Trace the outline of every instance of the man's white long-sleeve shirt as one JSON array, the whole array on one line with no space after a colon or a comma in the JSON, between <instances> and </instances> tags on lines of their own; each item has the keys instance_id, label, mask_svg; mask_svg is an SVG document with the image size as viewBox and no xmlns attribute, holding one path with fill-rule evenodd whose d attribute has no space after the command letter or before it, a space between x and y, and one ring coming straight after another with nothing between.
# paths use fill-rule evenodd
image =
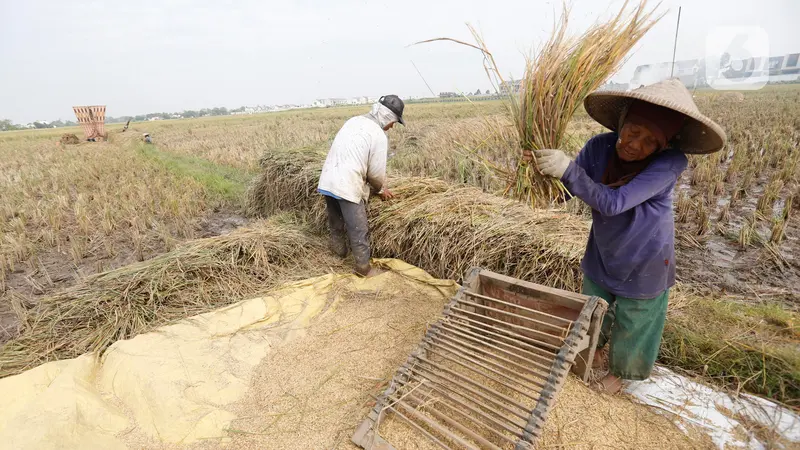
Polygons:
<instances>
[{"instance_id":1,"label":"man's white long-sleeve shirt","mask_svg":"<svg viewBox=\"0 0 800 450\"><path fill-rule=\"evenodd\" d=\"M348 120L338 132L331 146L321 172L318 188L350 202L357 203L368 199L371 185L377 191L384 186L386 175L386 165L388 145L388 139L385 132L376 122L365 116L357 116Z\"/></svg>"}]
</instances>

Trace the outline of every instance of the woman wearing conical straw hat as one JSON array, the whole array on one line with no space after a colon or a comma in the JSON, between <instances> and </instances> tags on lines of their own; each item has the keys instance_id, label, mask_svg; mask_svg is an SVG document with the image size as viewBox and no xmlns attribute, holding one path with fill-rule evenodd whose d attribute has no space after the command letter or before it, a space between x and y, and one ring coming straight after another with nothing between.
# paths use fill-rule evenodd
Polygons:
<instances>
[{"instance_id":1,"label":"woman wearing conical straw hat","mask_svg":"<svg viewBox=\"0 0 800 450\"><path fill-rule=\"evenodd\" d=\"M592 208L592 225L582 265L584 294L600 296L609 302L610 307L602 325L600 347L608 343L609 372L595 387L611 394L620 391L624 380L643 380L649 376L656 360L666 317L668 293L675 281L673 190L680 175L687 167L686 153L701 154L716 152L724 147L727 136L722 128L699 111L690 94L680 81L671 79L630 91L598 91L587 96L583 105L591 118L613 131L590 138L574 161L561 150L536 150L538 166L543 173L560 179L572 195L581 199ZM597 367L604 357L598 356L593 363Z\"/></svg>"}]
</instances>

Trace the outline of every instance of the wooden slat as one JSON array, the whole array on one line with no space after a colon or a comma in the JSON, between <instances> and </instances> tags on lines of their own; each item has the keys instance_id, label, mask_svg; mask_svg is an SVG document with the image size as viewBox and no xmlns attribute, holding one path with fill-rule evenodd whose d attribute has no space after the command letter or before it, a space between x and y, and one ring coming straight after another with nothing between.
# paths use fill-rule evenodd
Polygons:
<instances>
[{"instance_id":1,"label":"wooden slat","mask_svg":"<svg viewBox=\"0 0 800 450\"><path fill-rule=\"evenodd\" d=\"M478 408L471 405L445 392L436 385L431 384L426 387L430 390L421 392L421 395L428 397L438 398L440 397L445 399L449 402L455 404L460 408L464 408L490 422L494 425L518 437L522 437L521 430L524 430L524 426L513 421L509 421L507 417L500 415L503 420L499 420L491 415ZM517 427L510 426L509 423Z\"/></svg>"},{"instance_id":2,"label":"wooden slat","mask_svg":"<svg viewBox=\"0 0 800 450\"><path fill-rule=\"evenodd\" d=\"M529 313L539 316L543 316L563 325L568 325L572 323L572 320L567 319L560 317L538 310L490 297L471 291L467 291L466 294L470 296L516 308Z\"/></svg>"},{"instance_id":3,"label":"wooden slat","mask_svg":"<svg viewBox=\"0 0 800 450\"><path fill-rule=\"evenodd\" d=\"M554 350L558 350L563 343L563 340L553 335L516 324L510 323L488 316L471 312L461 308L456 307L452 307L451 310L482 320L487 320L495 323L502 327L509 327L524 333L529 333L532 335L525 337L542 345L547 345Z\"/></svg>"},{"instance_id":4,"label":"wooden slat","mask_svg":"<svg viewBox=\"0 0 800 450\"><path fill-rule=\"evenodd\" d=\"M420 420L444 436L461 445L465 448L472 450L479 450L479 449L465 441L457 435L430 418L421 413L414 408L400 401L395 404L402 407L406 412Z\"/></svg>"},{"instance_id":5,"label":"wooden slat","mask_svg":"<svg viewBox=\"0 0 800 450\"><path fill-rule=\"evenodd\" d=\"M463 433L473 440L479 443L483 449L498 450L503 450L487 439L473 431L469 428L432 407L428 407L424 410L447 424ZM512 444L516 442L503 434L491 428L487 428L500 437L505 439ZM417 400L415 396L410 396L409 403L416 403L416 408L421 409L422 403ZM461 411L457 411L462 415L474 423L485 426L485 425Z\"/></svg>"},{"instance_id":6,"label":"wooden slat","mask_svg":"<svg viewBox=\"0 0 800 450\"><path fill-rule=\"evenodd\" d=\"M463 354L442 343L437 343L428 349L429 352L465 368L519 393L520 394L532 399L536 399L543 386L535 387L526 384L503 373L480 361ZM518 388L516 385L522 386L530 391L534 391L534 394ZM489 374L475 368L479 367L490 372ZM509 381L502 381L497 377L501 377Z\"/></svg>"},{"instance_id":7,"label":"wooden slat","mask_svg":"<svg viewBox=\"0 0 800 450\"><path fill-rule=\"evenodd\" d=\"M459 303L472 306L476 308L494 312L500 314L504 314L514 318L527 321L547 328L560 333L558 336L563 338L566 334L568 330L564 325L560 326L538 320L531 317L515 313L505 310L477 303L464 300L460 300Z\"/></svg>"},{"instance_id":8,"label":"wooden slat","mask_svg":"<svg viewBox=\"0 0 800 450\"><path fill-rule=\"evenodd\" d=\"M552 364L552 359L543 364L538 362L531 361L524 356L507 350L465 333L456 327L451 328L446 324L437 325L437 329L457 335L460 339L466 339L467 344L475 344L487 346L490 349L496 349L509 356L522 359L526 363L530 364L534 367L526 368L533 372L538 373L540 377L545 378L549 373L550 367ZM520 364L520 362L509 359L514 364ZM489 352L489 350L484 349L480 349L480 351ZM538 383L532 380L531 380L532 383ZM481 348L476 346L475 348Z\"/></svg>"},{"instance_id":9,"label":"wooden slat","mask_svg":"<svg viewBox=\"0 0 800 450\"><path fill-rule=\"evenodd\" d=\"M440 325L445 328L451 328L460 331L480 340L507 347L515 352L519 352L519 357L524 358L535 359L546 364L551 364L553 360L553 354L532 346L537 352L530 351L522 348L522 344L529 345L523 342L493 332L489 330L474 327L466 323L449 320L450 321L442 321ZM489 336L498 336L503 339L511 340L512 344ZM480 330L480 333L475 332Z\"/></svg>"},{"instance_id":10,"label":"wooden slat","mask_svg":"<svg viewBox=\"0 0 800 450\"><path fill-rule=\"evenodd\" d=\"M420 432L442 448L446 450L451 450L451 448L433 435L424 428L411 419L406 416L393 407L389 406L387 409L391 410L396 416L400 418Z\"/></svg>"},{"instance_id":11,"label":"wooden slat","mask_svg":"<svg viewBox=\"0 0 800 450\"><path fill-rule=\"evenodd\" d=\"M429 378L423 378L427 382L425 386L442 394L459 396L463 402L470 402L485 411L492 413L497 417L502 418L523 431L526 425L525 421L521 421L516 417L512 417L500 411L489 404L480 401L484 399L479 396L472 395L468 392L460 391L452 386L436 381L434 381ZM414 374L412 380L421 380L421 375ZM488 401L493 403L493 400Z\"/></svg>"},{"instance_id":12,"label":"wooden slat","mask_svg":"<svg viewBox=\"0 0 800 450\"><path fill-rule=\"evenodd\" d=\"M510 330L493 326L493 325L464 316L453 314L443 319L443 322L455 324L461 326L466 326L478 332L490 334L510 341L515 344L521 344L526 346L532 351L538 352L551 360L557 352L558 348L542 347L541 343L529 337L518 334Z\"/></svg>"},{"instance_id":13,"label":"wooden slat","mask_svg":"<svg viewBox=\"0 0 800 450\"><path fill-rule=\"evenodd\" d=\"M525 420L529 419L529 415L523 414L516 409L512 408L507 404L499 400L495 397L489 395L470 387L446 378L426 367L419 365L409 369L415 373L417 378L423 378L455 392L460 392L456 389L451 387L448 383L474 395L487 402L491 403L493 407L502 409L511 414L521 419ZM528 412L526 408L522 410Z\"/></svg>"},{"instance_id":14,"label":"wooden slat","mask_svg":"<svg viewBox=\"0 0 800 450\"><path fill-rule=\"evenodd\" d=\"M580 311L588 298L587 296L545 286L517 279L486 270L480 272L481 283L491 284L511 291L517 294L533 296L537 296L551 303Z\"/></svg>"}]
</instances>

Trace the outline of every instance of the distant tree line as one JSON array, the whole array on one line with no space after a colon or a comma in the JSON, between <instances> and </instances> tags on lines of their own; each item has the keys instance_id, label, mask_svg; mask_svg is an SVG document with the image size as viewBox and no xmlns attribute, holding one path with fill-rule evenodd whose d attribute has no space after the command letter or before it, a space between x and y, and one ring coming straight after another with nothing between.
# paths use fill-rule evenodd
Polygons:
<instances>
[{"instance_id":1,"label":"distant tree line","mask_svg":"<svg viewBox=\"0 0 800 450\"><path fill-rule=\"evenodd\" d=\"M24 127L13 123L11 120L5 119L1 119L0 122L0 131L9 131L16 130L24 128Z\"/></svg>"},{"instance_id":2,"label":"distant tree line","mask_svg":"<svg viewBox=\"0 0 800 450\"><path fill-rule=\"evenodd\" d=\"M35 121L27 125L16 124L7 119L0 119L0 131L9 131L33 128L52 128L73 126L77 125L77 122L59 120L51 122L45 122Z\"/></svg>"},{"instance_id":3,"label":"distant tree line","mask_svg":"<svg viewBox=\"0 0 800 450\"><path fill-rule=\"evenodd\" d=\"M187 110L177 113L150 113L142 115L113 117L108 115L105 119L105 123L125 123L128 121L138 122L145 121L152 119L167 119L192 118L210 116L222 116L245 111L246 107L244 106L238 108L229 110L224 107L205 108L198 110ZM58 120L51 122L44 122L36 121L26 125L17 124L8 119L0 119L0 131L9 131L36 128L52 128L76 126L79 124L75 121L66 121Z\"/></svg>"},{"instance_id":4,"label":"distant tree line","mask_svg":"<svg viewBox=\"0 0 800 450\"><path fill-rule=\"evenodd\" d=\"M224 107L205 108L198 110L185 110L181 112L173 113L162 112L158 113L150 113L142 115L113 117L106 117L106 123L124 123L130 120L135 122L139 122L154 119L158 120L165 119L193 118L211 116L222 116L237 112L244 112L245 106L242 107L230 110Z\"/></svg>"}]
</instances>

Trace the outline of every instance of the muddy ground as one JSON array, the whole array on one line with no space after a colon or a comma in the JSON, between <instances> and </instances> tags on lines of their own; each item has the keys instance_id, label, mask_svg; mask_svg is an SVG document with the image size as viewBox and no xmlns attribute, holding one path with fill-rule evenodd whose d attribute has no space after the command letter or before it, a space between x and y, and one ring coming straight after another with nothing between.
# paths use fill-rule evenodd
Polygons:
<instances>
[{"instance_id":1,"label":"muddy ground","mask_svg":"<svg viewBox=\"0 0 800 450\"><path fill-rule=\"evenodd\" d=\"M783 214L784 202L780 199L774 204L772 217L762 217L757 223L757 235L748 246L742 246L739 240L739 233L743 225L751 219L767 182L765 178L758 181L749 191L747 197L740 200L730 211L729 220L720 221L720 212L730 200L730 191L721 194L709 209L709 230L700 234L696 215L692 211L687 222L679 222L676 210L676 230L677 276L679 281L692 284L696 288L709 294L734 294L753 301L780 301L789 309L800 312L800 201L795 200L785 227L783 241L771 245L772 219ZM688 192L694 202L702 201L703 191L689 185L692 170L687 170L682 176L675 195L676 200L680 191ZM785 198L797 190L797 186L787 186L781 198Z\"/></svg>"},{"instance_id":2,"label":"muddy ground","mask_svg":"<svg viewBox=\"0 0 800 450\"><path fill-rule=\"evenodd\" d=\"M710 294L735 294L750 298L754 301L766 300L781 301L786 307L800 312L800 251L800 240L795 237L790 240L788 244L781 246L781 257L776 257L767 249L755 247L743 249L729 238L715 233L705 238L698 246L678 240L676 249L678 260L677 277L680 282L689 283ZM800 227L795 223L787 229L787 235L800 236ZM691 234L691 230L677 232ZM678 228L691 228L679 225Z\"/></svg>"}]
</instances>

